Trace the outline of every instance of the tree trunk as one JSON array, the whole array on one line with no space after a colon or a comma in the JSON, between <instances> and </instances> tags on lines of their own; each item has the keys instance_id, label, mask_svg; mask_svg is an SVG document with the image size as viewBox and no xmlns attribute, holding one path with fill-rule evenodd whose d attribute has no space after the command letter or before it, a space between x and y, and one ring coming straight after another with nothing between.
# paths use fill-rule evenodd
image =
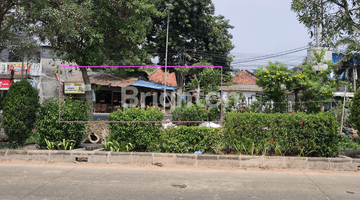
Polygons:
<instances>
[{"instance_id":1,"label":"tree trunk","mask_svg":"<svg viewBox=\"0 0 360 200\"><path fill-rule=\"evenodd\" d=\"M86 87L86 85L91 85L89 77L87 73L87 68L85 67L81 67L80 70L82 73L83 80L85 85L84 90ZM92 92L90 91L86 91L85 89L85 95L86 103L87 103L89 107L90 105L91 107L93 106L92 103L93 105L92 98ZM90 108L89 113L91 117L92 120L93 114L93 109L91 109Z\"/></svg>"}]
</instances>

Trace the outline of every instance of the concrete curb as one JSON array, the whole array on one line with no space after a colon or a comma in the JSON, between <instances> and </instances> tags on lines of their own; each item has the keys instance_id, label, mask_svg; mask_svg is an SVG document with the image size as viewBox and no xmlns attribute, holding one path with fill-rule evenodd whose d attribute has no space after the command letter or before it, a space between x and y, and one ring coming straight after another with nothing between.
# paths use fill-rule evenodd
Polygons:
<instances>
[{"instance_id":1,"label":"concrete curb","mask_svg":"<svg viewBox=\"0 0 360 200\"><path fill-rule=\"evenodd\" d=\"M102 163L128 163L151 164L157 163L177 165L209 166L222 167L254 167L273 168L296 169L312 169L323 170L346 171L355 171L360 170L360 159L347 157L337 158L296 157L266 156L231 155L218 155L196 154L184 154L162 153L123 152L89 151L78 151L74 150L70 151L42 150L0 150L0 160L29 160L50 162L75 162Z\"/></svg>"}]
</instances>

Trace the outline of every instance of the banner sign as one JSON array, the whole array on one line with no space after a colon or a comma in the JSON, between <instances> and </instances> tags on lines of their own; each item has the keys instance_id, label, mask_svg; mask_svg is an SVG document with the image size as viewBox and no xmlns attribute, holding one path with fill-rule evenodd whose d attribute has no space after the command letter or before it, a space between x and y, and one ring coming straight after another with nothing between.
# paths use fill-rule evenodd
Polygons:
<instances>
[{"instance_id":1,"label":"banner sign","mask_svg":"<svg viewBox=\"0 0 360 200\"><path fill-rule=\"evenodd\" d=\"M12 83L12 81L8 80L0 80L0 90L8 90Z\"/></svg>"},{"instance_id":2,"label":"banner sign","mask_svg":"<svg viewBox=\"0 0 360 200\"><path fill-rule=\"evenodd\" d=\"M33 76L41 76L42 69L41 68L41 64L39 63L32 63L30 67L30 75Z\"/></svg>"},{"instance_id":3,"label":"banner sign","mask_svg":"<svg viewBox=\"0 0 360 200\"><path fill-rule=\"evenodd\" d=\"M85 94L85 89L84 91L85 84L79 83L65 83L65 89L64 93L67 94Z\"/></svg>"},{"instance_id":4,"label":"banner sign","mask_svg":"<svg viewBox=\"0 0 360 200\"><path fill-rule=\"evenodd\" d=\"M11 70L14 70L14 75L21 75L21 73L22 63L9 63L9 72L7 73L11 74ZM25 76L26 72L26 71L30 72L30 63L24 63L23 73Z\"/></svg>"}]
</instances>

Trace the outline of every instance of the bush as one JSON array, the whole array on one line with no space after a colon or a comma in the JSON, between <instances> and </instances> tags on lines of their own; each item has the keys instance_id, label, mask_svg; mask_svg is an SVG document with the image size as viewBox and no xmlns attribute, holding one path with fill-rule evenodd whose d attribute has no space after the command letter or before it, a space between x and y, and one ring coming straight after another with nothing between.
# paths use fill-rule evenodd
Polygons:
<instances>
[{"instance_id":1,"label":"bush","mask_svg":"<svg viewBox=\"0 0 360 200\"><path fill-rule=\"evenodd\" d=\"M358 136L351 138L346 135L342 135L341 138L341 140L339 142L339 149L342 150L360 150L360 137Z\"/></svg>"},{"instance_id":2,"label":"bush","mask_svg":"<svg viewBox=\"0 0 360 200\"><path fill-rule=\"evenodd\" d=\"M358 89L355 93L352 101L352 105L350 109L350 119L352 123L353 123L355 127L354 128L358 130L360 130L360 97L360 90Z\"/></svg>"},{"instance_id":3,"label":"bush","mask_svg":"<svg viewBox=\"0 0 360 200\"><path fill-rule=\"evenodd\" d=\"M172 120L175 121L207 121L207 113L205 109L206 108L199 107L199 106L195 104L189 103L190 104L182 107L175 107L173 111L172 112ZM184 123L184 125L198 125L201 123Z\"/></svg>"},{"instance_id":4,"label":"bush","mask_svg":"<svg viewBox=\"0 0 360 200\"><path fill-rule=\"evenodd\" d=\"M37 130L37 135L39 139L39 145L44 148L47 145L45 139L52 142L59 143L64 140L74 140L76 144L74 145L76 146L80 144L86 135L86 130L85 132L86 124L84 123L77 123L59 122L59 104L57 99L52 98L47 100L40 108L39 115L36 126ZM91 118L88 113L89 109L83 101L77 100L73 100L70 98L66 98L66 100L61 103L61 121L87 121Z\"/></svg>"},{"instance_id":5,"label":"bush","mask_svg":"<svg viewBox=\"0 0 360 200\"><path fill-rule=\"evenodd\" d=\"M8 138L9 143L10 147L15 147L21 145L23 145L30 135L34 127L36 120L36 113L40 106L38 92L31 85L27 80L24 79L18 82L12 83L7 93L5 98L2 103L3 109L3 114L2 125Z\"/></svg>"},{"instance_id":6,"label":"bush","mask_svg":"<svg viewBox=\"0 0 360 200\"><path fill-rule=\"evenodd\" d=\"M206 153L213 153L214 151L213 147L218 147L222 145L223 131L219 128L213 128L190 126L179 126L176 128L172 127L162 130L159 139L152 144L151 150L156 152L177 153L193 153L199 150Z\"/></svg>"},{"instance_id":7,"label":"bush","mask_svg":"<svg viewBox=\"0 0 360 200\"><path fill-rule=\"evenodd\" d=\"M221 121L221 107L219 106L214 108L209 108L208 112L209 120L210 121Z\"/></svg>"},{"instance_id":8,"label":"bush","mask_svg":"<svg viewBox=\"0 0 360 200\"><path fill-rule=\"evenodd\" d=\"M109 123L109 128L110 134L108 139L118 141L119 143L124 142L127 144L130 143L134 146L134 150L141 151L146 151L149 146L155 139L159 137L160 133L161 123L140 123L132 122L130 123ZM158 108L154 107L147 107L146 109L142 109L138 107L133 107L131 108L125 108L125 110L119 110L110 114L108 119L111 121L163 121L163 114Z\"/></svg>"},{"instance_id":9,"label":"bush","mask_svg":"<svg viewBox=\"0 0 360 200\"><path fill-rule=\"evenodd\" d=\"M240 151L248 154L252 154L256 151L255 155L261 153L264 155L269 150L278 155L295 155L306 156L333 157L338 155L338 124L334 116L328 113L310 114L299 113L293 114L285 114L239 113L227 113L225 120L225 139L228 145L234 147Z\"/></svg>"}]
</instances>

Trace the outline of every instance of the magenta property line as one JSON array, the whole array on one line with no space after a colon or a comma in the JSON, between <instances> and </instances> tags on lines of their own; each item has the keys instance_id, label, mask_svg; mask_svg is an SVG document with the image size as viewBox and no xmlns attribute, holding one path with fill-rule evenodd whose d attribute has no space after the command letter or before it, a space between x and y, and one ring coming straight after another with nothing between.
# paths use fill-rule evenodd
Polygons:
<instances>
[{"instance_id":1,"label":"magenta property line","mask_svg":"<svg viewBox=\"0 0 360 200\"><path fill-rule=\"evenodd\" d=\"M112 67L116 68L116 67L120 68L131 67L141 67L148 68L161 67L165 67L163 66L59 66L59 81L58 79L59 85L59 122L62 123L87 123L91 122L96 123L167 123L171 122L182 123L201 123L205 122L222 123L223 119L223 115L222 113L223 109L222 100L222 85L223 77L222 73L223 71L223 67L221 66L166 66L169 68L183 67L192 68L198 68L215 67L219 67L221 70L221 91L220 95L221 101L221 121L61 121L61 107L60 109L61 101L61 80L60 76L61 72L61 68L74 67L88 67L105 68Z\"/></svg>"}]
</instances>

